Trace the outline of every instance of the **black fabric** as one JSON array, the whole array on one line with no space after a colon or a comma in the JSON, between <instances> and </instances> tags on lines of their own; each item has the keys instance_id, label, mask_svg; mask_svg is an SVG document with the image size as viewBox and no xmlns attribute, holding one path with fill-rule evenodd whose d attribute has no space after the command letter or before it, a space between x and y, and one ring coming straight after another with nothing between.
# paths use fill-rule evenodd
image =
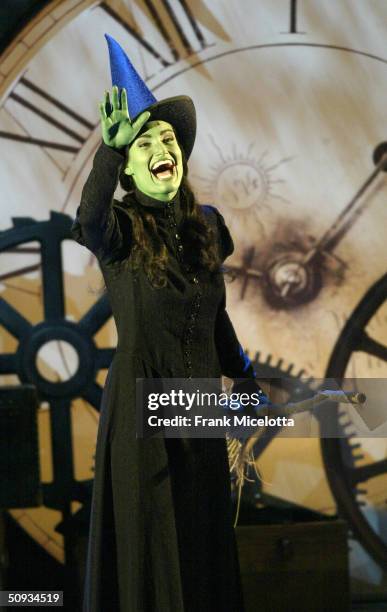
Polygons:
<instances>
[{"instance_id":1,"label":"black fabric","mask_svg":"<svg viewBox=\"0 0 387 612\"><path fill-rule=\"evenodd\" d=\"M145 109L143 109L151 113L148 121L161 120L172 124L177 135L178 140L185 153L186 159L190 157L194 145L196 134L196 111L193 101L190 97L183 95L179 95L159 101ZM138 117L133 117L132 120L133 121Z\"/></svg>"},{"instance_id":2,"label":"black fabric","mask_svg":"<svg viewBox=\"0 0 387 612\"><path fill-rule=\"evenodd\" d=\"M134 276L126 264L130 256L131 224L124 207L113 198L124 156L102 143L95 156L92 170L85 184L73 229L73 237L96 254L104 277L118 333L118 344L108 374L103 394L98 434L84 606L84 612L217 612L242 612L243 608L237 553L231 514L229 469L225 439L166 440L158 436L147 439L136 438L135 378L173 377L218 378L223 373L231 377L254 380L255 372L242 351L226 310L224 278L221 272L211 279L205 271L186 271L176 237L182 216L179 195L168 205L139 194L140 204L151 207L159 231L169 251L168 284L164 289L153 289L142 270ZM233 251L232 239L221 214L213 206L203 206L206 219L216 230L223 259Z\"/></svg>"}]
</instances>

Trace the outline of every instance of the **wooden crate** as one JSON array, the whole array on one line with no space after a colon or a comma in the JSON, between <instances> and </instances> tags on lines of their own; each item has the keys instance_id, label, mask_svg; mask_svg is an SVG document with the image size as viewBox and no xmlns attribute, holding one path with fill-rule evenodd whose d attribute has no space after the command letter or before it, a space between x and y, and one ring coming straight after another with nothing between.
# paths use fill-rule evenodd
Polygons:
<instances>
[{"instance_id":1,"label":"wooden crate","mask_svg":"<svg viewBox=\"0 0 387 612\"><path fill-rule=\"evenodd\" d=\"M270 525L250 525L237 527L236 532L242 581L247 612L346 612L350 610L347 528L346 522L339 520L299 523L290 523Z\"/></svg>"}]
</instances>

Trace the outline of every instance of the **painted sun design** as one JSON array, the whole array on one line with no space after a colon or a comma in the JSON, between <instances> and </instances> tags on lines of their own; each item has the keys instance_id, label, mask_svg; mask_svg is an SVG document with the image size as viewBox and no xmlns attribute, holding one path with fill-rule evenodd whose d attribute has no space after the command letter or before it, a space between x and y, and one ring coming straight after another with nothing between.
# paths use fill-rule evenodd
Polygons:
<instances>
[{"instance_id":1,"label":"painted sun design","mask_svg":"<svg viewBox=\"0 0 387 612\"><path fill-rule=\"evenodd\" d=\"M271 214L273 201L274 200L290 203L285 197L276 192L276 187L285 182L275 171L282 165L293 158L284 158L274 164L268 164L268 150L255 157L253 151L255 143L250 143L245 153L238 152L236 143L232 143L231 152L226 155L210 134L210 139L218 158L217 163L207 165L208 176L192 173L199 200L203 203L213 204L221 209L226 206L230 211L230 216L240 229L244 224L251 224L254 219L261 226L264 210Z\"/></svg>"}]
</instances>

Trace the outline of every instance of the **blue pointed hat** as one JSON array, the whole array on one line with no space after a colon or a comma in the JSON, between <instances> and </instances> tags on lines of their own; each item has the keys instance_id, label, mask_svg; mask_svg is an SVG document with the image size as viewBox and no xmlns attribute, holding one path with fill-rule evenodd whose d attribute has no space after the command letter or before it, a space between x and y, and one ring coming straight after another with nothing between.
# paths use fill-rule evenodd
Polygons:
<instances>
[{"instance_id":1,"label":"blue pointed hat","mask_svg":"<svg viewBox=\"0 0 387 612\"><path fill-rule=\"evenodd\" d=\"M192 99L187 96L177 96L158 101L154 96L137 72L124 51L114 38L106 34L105 35L108 44L112 82L112 85L121 88L125 88L127 93L129 117L132 122L143 112L147 111L151 113L149 120L162 120L168 122L174 127L179 143L184 150L187 160L192 152L196 134L196 113Z\"/></svg>"}]
</instances>

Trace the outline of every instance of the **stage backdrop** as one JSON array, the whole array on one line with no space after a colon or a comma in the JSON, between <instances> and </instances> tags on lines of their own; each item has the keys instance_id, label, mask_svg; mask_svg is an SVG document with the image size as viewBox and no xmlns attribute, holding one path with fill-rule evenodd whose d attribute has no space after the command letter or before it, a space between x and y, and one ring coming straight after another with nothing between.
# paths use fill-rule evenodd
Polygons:
<instances>
[{"instance_id":1,"label":"stage backdrop","mask_svg":"<svg viewBox=\"0 0 387 612\"><path fill-rule=\"evenodd\" d=\"M39 412L42 471L47 493L45 507L12 511L22 526L60 561L64 559L64 539L54 528L64 518L64 527L78 525L92 472L100 394L117 334L100 295L102 280L94 256L69 239L69 226L100 139L98 104L110 83L105 31L120 41L158 99L184 93L193 97L198 113L198 136L190 164L190 178L200 202L214 204L223 214L236 242L227 287L228 309L243 347L267 376L288 375L296 384L329 375L387 378L386 341L386 268L387 179L382 171L344 217L345 208L374 169L387 138L387 92L386 3L374 0L298 0L163 0L157 3L150 0L66 0L47 2L11 40L0 58L0 124L2 148L0 179L2 188L1 241L1 383L18 383L21 378L39 384L46 399ZM321 445L319 439L274 439L258 459L268 493L330 515L339 511L358 526L362 541L351 540L351 574L357 591L384 590L387 582L379 563L386 562L386 438L351 439L351 416L342 406L337 416L346 428L346 438ZM37 372L22 360L34 352L26 345L14 356L35 324L47 330L37 342ZM349 471L362 465L372 465L366 481L349 484ZM332 353L338 342L346 342L347 354ZM327 479L327 467L338 476L334 483ZM82 370L89 374L88 384L81 380ZM365 295L359 312L352 314Z\"/></svg>"}]
</instances>

